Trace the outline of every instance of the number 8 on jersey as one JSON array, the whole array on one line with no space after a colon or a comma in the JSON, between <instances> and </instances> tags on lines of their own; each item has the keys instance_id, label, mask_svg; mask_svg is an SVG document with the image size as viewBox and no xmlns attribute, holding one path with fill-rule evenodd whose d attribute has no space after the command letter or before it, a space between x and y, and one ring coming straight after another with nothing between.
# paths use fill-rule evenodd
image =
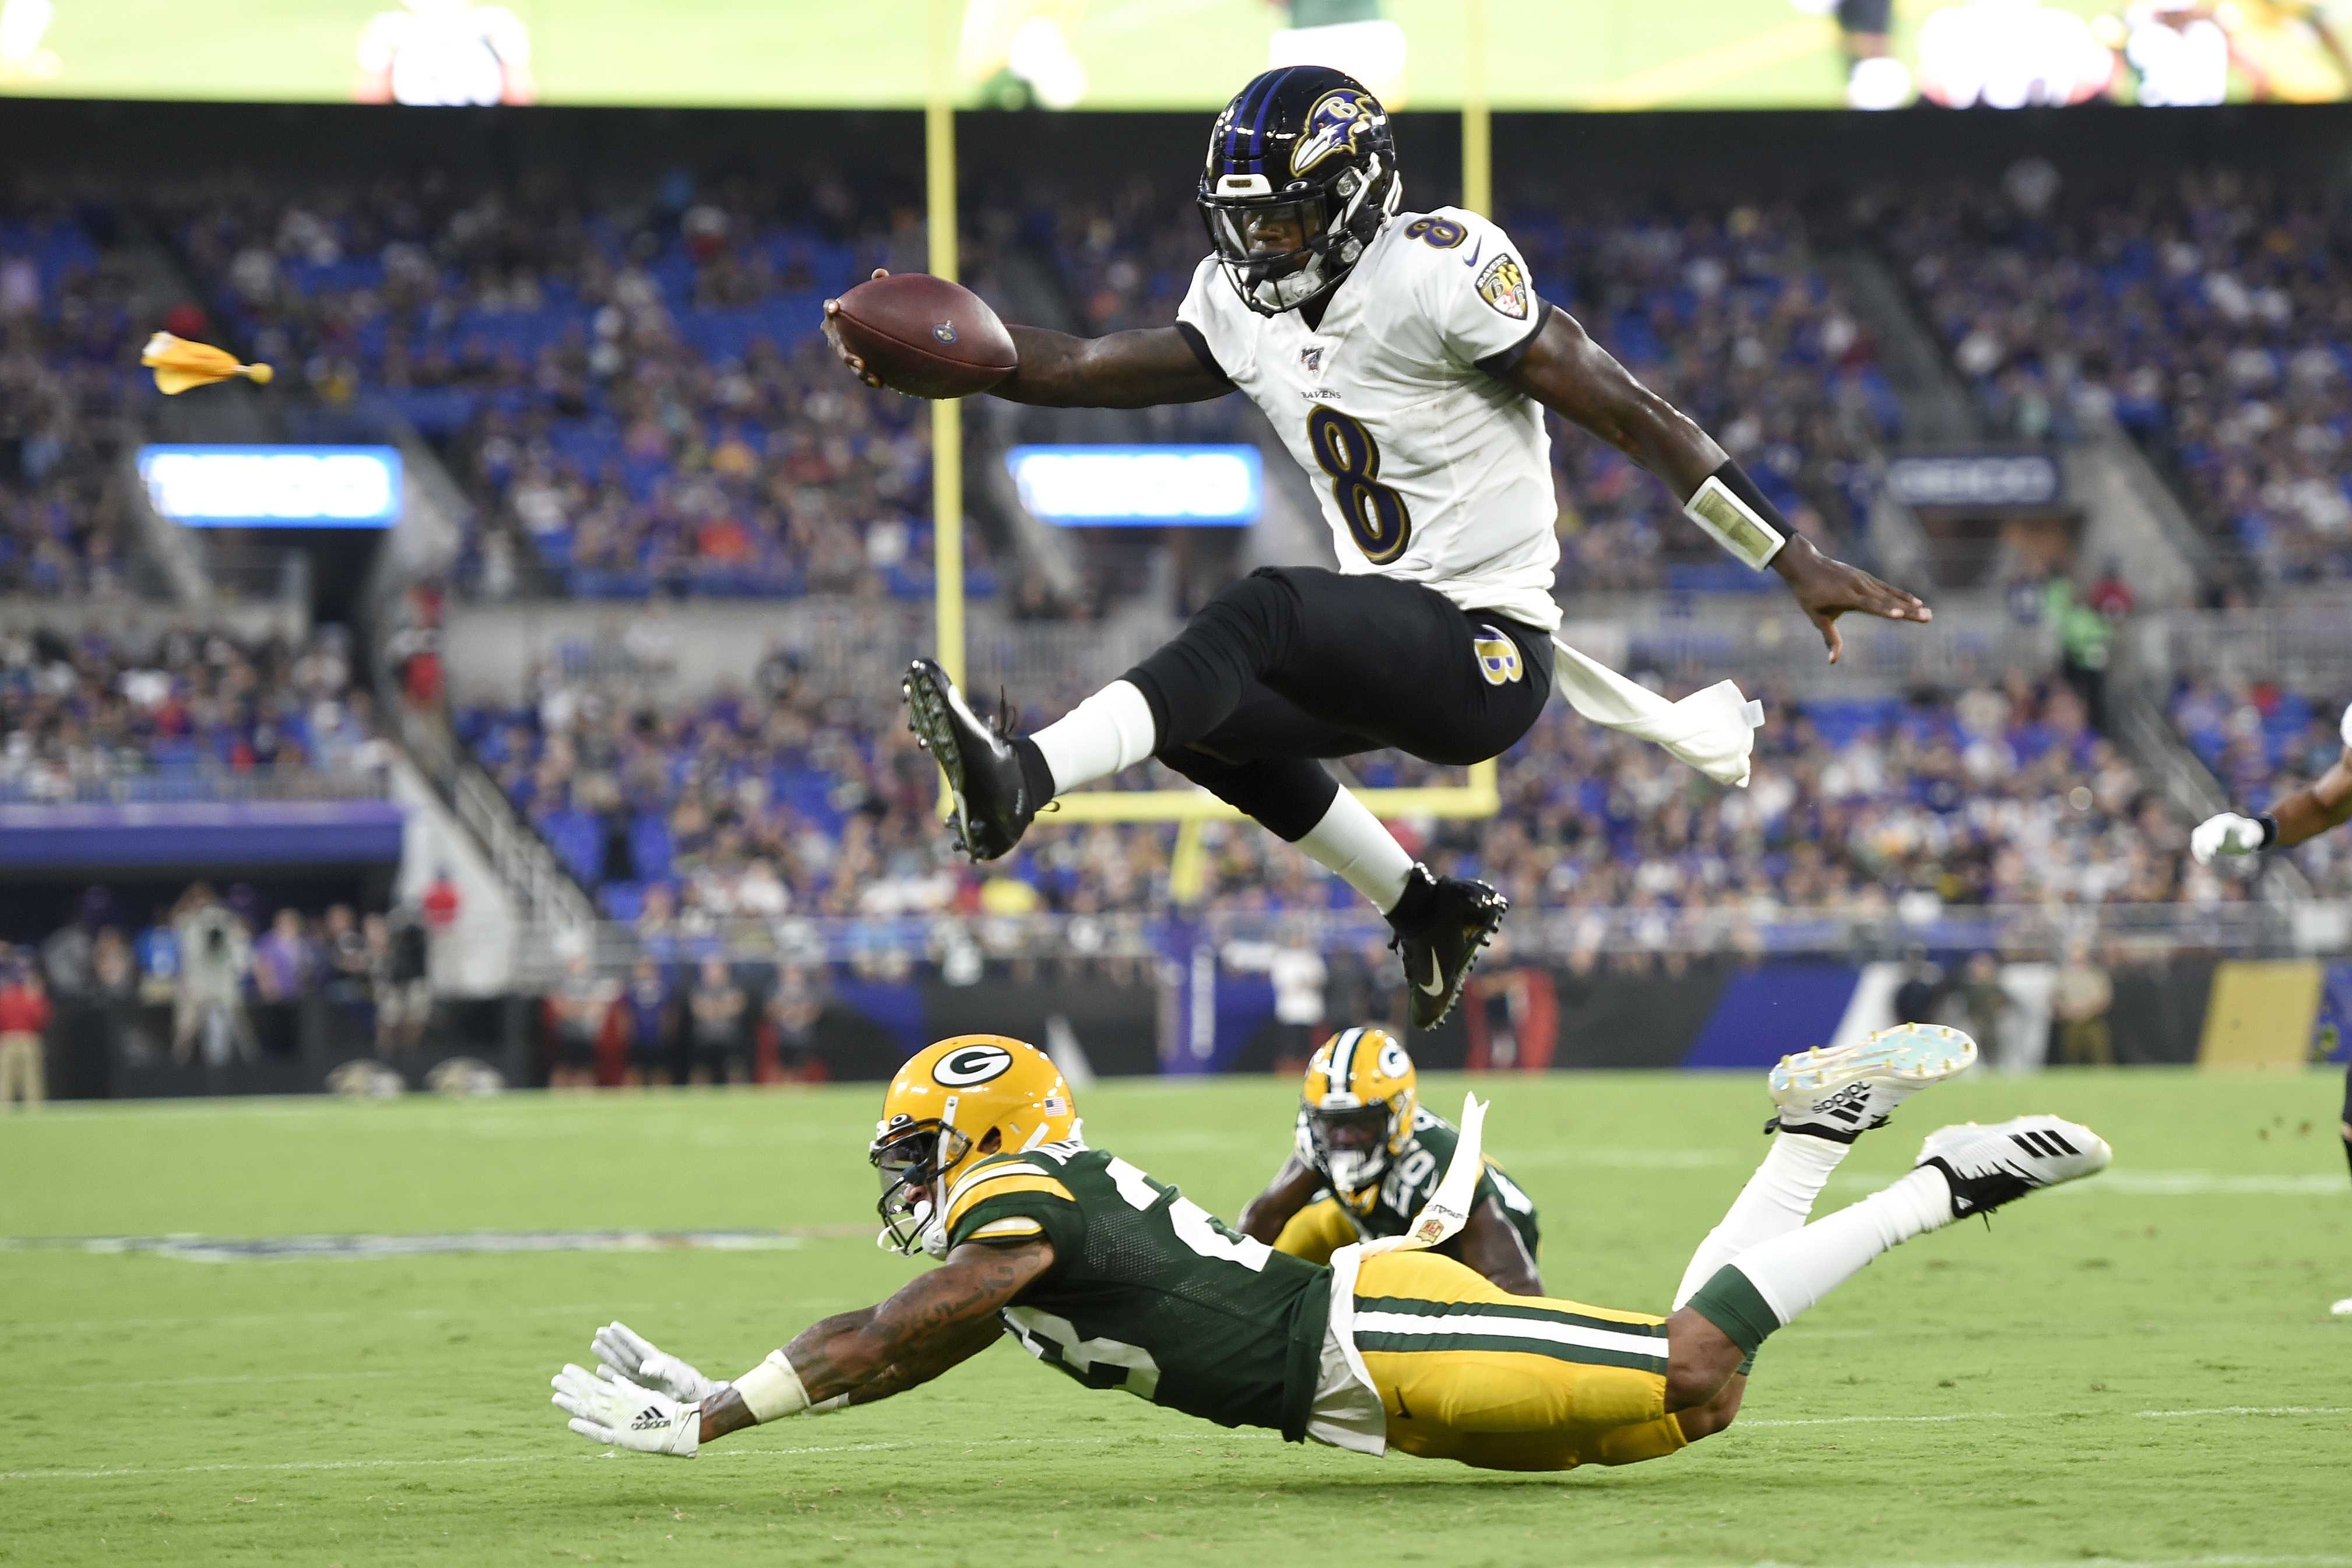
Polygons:
<instances>
[{"instance_id":1,"label":"number 8 on jersey","mask_svg":"<svg viewBox=\"0 0 2352 1568\"><path fill-rule=\"evenodd\" d=\"M1381 460L1378 444L1359 421L1325 405L1314 407L1307 421L1309 443L1319 466L1330 479L1334 499L1355 542L1370 563L1377 566L1393 562L1404 552L1412 535L1411 513L1401 494L1377 482Z\"/></svg>"}]
</instances>

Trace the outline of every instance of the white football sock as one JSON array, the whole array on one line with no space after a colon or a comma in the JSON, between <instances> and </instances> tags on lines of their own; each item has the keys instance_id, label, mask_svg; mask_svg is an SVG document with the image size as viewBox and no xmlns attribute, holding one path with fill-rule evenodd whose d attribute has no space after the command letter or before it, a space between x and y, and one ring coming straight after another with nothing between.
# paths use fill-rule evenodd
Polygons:
<instances>
[{"instance_id":1,"label":"white football sock","mask_svg":"<svg viewBox=\"0 0 2352 1568\"><path fill-rule=\"evenodd\" d=\"M1412 857L1370 810L1345 787L1341 787L1321 820L1296 844L1299 849L1345 880L1384 914L1394 909L1403 894L1414 863Z\"/></svg>"},{"instance_id":2,"label":"white football sock","mask_svg":"<svg viewBox=\"0 0 2352 1568\"><path fill-rule=\"evenodd\" d=\"M1706 1236L1692 1258L1672 1301L1677 1310L1720 1268L1756 1245L1804 1226L1828 1178L1851 1148L1849 1144L1801 1133L1777 1132L1767 1156L1733 1203L1723 1220Z\"/></svg>"},{"instance_id":3,"label":"white football sock","mask_svg":"<svg viewBox=\"0 0 2352 1568\"><path fill-rule=\"evenodd\" d=\"M1924 1165L1874 1194L1823 1219L1748 1248L1727 1268L1748 1279L1782 1325L1786 1325L1882 1254L1916 1237L1952 1222L1950 1184L1940 1169Z\"/></svg>"},{"instance_id":4,"label":"white football sock","mask_svg":"<svg viewBox=\"0 0 2352 1568\"><path fill-rule=\"evenodd\" d=\"M1125 679L1115 681L1084 700L1062 718L1028 737L1038 747L1053 776L1056 795L1112 775L1151 756L1157 748L1156 726L1148 702L1139 689Z\"/></svg>"}]
</instances>

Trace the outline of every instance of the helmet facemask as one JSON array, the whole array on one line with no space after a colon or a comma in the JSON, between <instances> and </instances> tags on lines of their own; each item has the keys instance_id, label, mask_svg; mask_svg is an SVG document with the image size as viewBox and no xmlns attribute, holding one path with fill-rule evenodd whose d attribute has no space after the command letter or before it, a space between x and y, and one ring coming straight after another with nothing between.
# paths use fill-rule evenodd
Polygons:
<instances>
[{"instance_id":1,"label":"helmet facemask","mask_svg":"<svg viewBox=\"0 0 2352 1568\"><path fill-rule=\"evenodd\" d=\"M945 1252L946 1173L960 1165L972 1150L972 1141L967 1135L936 1120L903 1121L884 1128L868 1151L883 1188L877 1210L885 1223L877 1245L910 1256L919 1249L940 1257Z\"/></svg>"},{"instance_id":2,"label":"helmet facemask","mask_svg":"<svg viewBox=\"0 0 2352 1568\"><path fill-rule=\"evenodd\" d=\"M1334 289L1361 258L1363 250L1401 202L1401 179L1373 153L1359 167L1343 168L1330 183L1306 194L1276 193L1263 175L1223 175L1200 193L1199 205L1223 270L1244 300L1258 314L1274 315L1296 309ZM1288 230L1297 237L1287 248L1258 248L1267 230Z\"/></svg>"},{"instance_id":3,"label":"helmet facemask","mask_svg":"<svg viewBox=\"0 0 2352 1568\"><path fill-rule=\"evenodd\" d=\"M1336 1193L1353 1198L1376 1185L1386 1172L1391 1150L1394 1116L1392 1109L1386 1101L1342 1109L1309 1109L1307 1114L1307 1132L1316 1164Z\"/></svg>"}]
</instances>

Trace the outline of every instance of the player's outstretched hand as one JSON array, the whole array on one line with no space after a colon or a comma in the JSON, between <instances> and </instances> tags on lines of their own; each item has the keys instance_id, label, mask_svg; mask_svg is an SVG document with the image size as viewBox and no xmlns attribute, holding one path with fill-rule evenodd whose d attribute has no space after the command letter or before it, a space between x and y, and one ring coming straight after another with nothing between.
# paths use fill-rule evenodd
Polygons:
<instances>
[{"instance_id":1,"label":"player's outstretched hand","mask_svg":"<svg viewBox=\"0 0 2352 1568\"><path fill-rule=\"evenodd\" d=\"M623 1323L615 1321L597 1330L591 1346L600 1362L619 1377L667 1394L683 1403L699 1403L722 1386L681 1359L666 1353Z\"/></svg>"},{"instance_id":2,"label":"player's outstretched hand","mask_svg":"<svg viewBox=\"0 0 2352 1568\"><path fill-rule=\"evenodd\" d=\"M822 330L826 340L843 363L854 372L863 383L873 388L881 389L885 384L878 375L869 370L861 357L849 352L841 340L835 320L840 306L837 297L824 300ZM889 277L887 269L877 268L869 280Z\"/></svg>"},{"instance_id":3,"label":"player's outstretched hand","mask_svg":"<svg viewBox=\"0 0 2352 1568\"><path fill-rule=\"evenodd\" d=\"M2193 858L2199 864L2209 864L2218 856L2238 857L2252 854L2262 848L2264 832L2261 822L2231 813L2221 813L2207 819L2191 831L2190 847Z\"/></svg>"},{"instance_id":4,"label":"player's outstretched hand","mask_svg":"<svg viewBox=\"0 0 2352 1568\"><path fill-rule=\"evenodd\" d=\"M642 1387L601 1367L595 1374L569 1363L551 1381L553 1404L570 1415L570 1429L593 1441L636 1451L692 1458L699 1447L700 1412L698 1405L680 1402L652 1389Z\"/></svg>"},{"instance_id":5,"label":"player's outstretched hand","mask_svg":"<svg viewBox=\"0 0 2352 1568\"><path fill-rule=\"evenodd\" d=\"M1843 643L1836 623L1842 615L1856 611L1895 621L1931 622L1932 611L1917 595L1897 589L1867 572L1824 554L1796 535L1774 561L1805 613L1822 633L1832 664L1840 661Z\"/></svg>"}]
</instances>

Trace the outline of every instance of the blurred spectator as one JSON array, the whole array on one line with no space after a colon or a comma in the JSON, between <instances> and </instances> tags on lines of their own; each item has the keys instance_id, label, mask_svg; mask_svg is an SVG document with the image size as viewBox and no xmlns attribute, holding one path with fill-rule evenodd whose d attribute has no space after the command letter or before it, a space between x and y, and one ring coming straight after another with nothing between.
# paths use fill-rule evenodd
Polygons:
<instances>
[{"instance_id":1,"label":"blurred spectator","mask_svg":"<svg viewBox=\"0 0 2352 1568\"><path fill-rule=\"evenodd\" d=\"M371 962L368 942L349 904L332 904L324 915L320 941L323 974L330 994L339 1002L348 1004L365 1003L370 995Z\"/></svg>"},{"instance_id":2,"label":"blurred spectator","mask_svg":"<svg viewBox=\"0 0 2352 1568\"><path fill-rule=\"evenodd\" d=\"M415 1051L420 1047L431 1016L433 1002L425 931L412 913L403 910L395 919L371 912L363 925L375 1018L376 1048L380 1055L389 1056Z\"/></svg>"},{"instance_id":3,"label":"blurred spectator","mask_svg":"<svg viewBox=\"0 0 2352 1568\"><path fill-rule=\"evenodd\" d=\"M39 1106L46 1099L45 1036L53 1013L38 967L29 963L10 962L0 977L0 1104L24 1103L28 1110Z\"/></svg>"},{"instance_id":4,"label":"blurred spectator","mask_svg":"<svg viewBox=\"0 0 2352 1568\"><path fill-rule=\"evenodd\" d=\"M2077 938L2069 942L2065 959L2055 978L2051 1005L2056 1037L2056 1058L2062 1065L2113 1067L2116 1063L2108 1016L2113 1001L2113 985L2108 973L2093 960L2088 941Z\"/></svg>"},{"instance_id":5,"label":"blurred spectator","mask_svg":"<svg viewBox=\"0 0 2352 1568\"><path fill-rule=\"evenodd\" d=\"M546 1002L556 1054L550 1084L554 1089L594 1088L598 1068L598 1053L618 991L614 984L598 974L589 955L579 952L566 961L563 973Z\"/></svg>"},{"instance_id":6,"label":"blurred spectator","mask_svg":"<svg viewBox=\"0 0 2352 1568\"><path fill-rule=\"evenodd\" d=\"M712 958L703 961L688 999L691 1051L690 1080L699 1086L720 1081L737 1085L749 1080L748 998L723 959Z\"/></svg>"},{"instance_id":7,"label":"blurred spectator","mask_svg":"<svg viewBox=\"0 0 2352 1568\"><path fill-rule=\"evenodd\" d=\"M629 1060L625 1080L631 1088L670 1083L677 1033L675 999L661 965L650 960L641 960L635 965L624 998L629 1031Z\"/></svg>"},{"instance_id":8,"label":"blurred spectator","mask_svg":"<svg viewBox=\"0 0 2352 1568\"><path fill-rule=\"evenodd\" d=\"M110 925L100 929L92 944L90 995L95 999L110 1002L135 1000L139 993L141 977L134 954L120 928Z\"/></svg>"},{"instance_id":9,"label":"blurred spectator","mask_svg":"<svg viewBox=\"0 0 2352 1568\"><path fill-rule=\"evenodd\" d=\"M1979 952L1969 956L1957 994L1969 1031L1980 1048L1980 1059L1990 1067L2008 1063L2007 1016L2012 1003L2001 983L1999 960L1991 952Z\"/></svg>"},{"instance_id":10,"label":"blurred spectator","mask_svg":"<svg viewBox=\"0 0 2352 1568\"><path fill-rule=\"evenodd\" d=\"M782 1072L793 1077L822 1077L822 1064L817 1048L816 1026L822 1012L822 996L807 971L799 965L781 965L763 1009L768 1026L772 1029L778 1066Z\"/></svg>"},{"instance_id":11,"label":"blurred spectator","mask_svg":"<svg viewBox=\"0 0 2352 1568\"><path fill-rule=\"evenodd\" d=\"M1944 994L1943 976L1923 951L1916 949L1907 956L1905 972L1892 999L1895 1024L1933 1022Z\"/></svg>"},{"instance_id":12,"label":"blurred spectator","mask_svg":"<svg viewBox=\"0 0 2352 1568\"><path fill-rule=\"evenodd\" d=\"M194 1058L200 1041L207 1066L225 1062L232 1049L249 1063L257 1058L257 1044L245 1000L244 986L250 969L253 943L244 922L201 882L184 897L173 927L181 967L174 1010L173 1049L175 1060L184 1064Z\"/></svg>"},{"instance_id":13,"label":"blurred spectator","mask_svg":"<svg viewBox=\"0 0 2352 1568\"><path fill-rule=\"evenodd\" d=\"M91 988L94 940L89 920L89 899L85 899L82 910L76 918L49 936L41 947L41 962L49 992L69 998L81 996Z\"/></svg>"},{"instance_id":14,"label":"blurred spectator","mask_svg":"<svg viewBox=\"0 0 2352 1568\"><path fill-rule=\"evenodd\" d=\"M318 956L304 930L304 921L299 910L280 908L267 932L255 943L250 965L256 990L261 1000L270 1003L292 1002L311 992L320 976Z\"/></svg>"},{"instance_id":15,"label":"blurred spectator","mask_svg":"<svg viewBox=\"0 0 2352 1568\"><path fill-rule=\"evenodd\" d=\"M150 1005L171 1002L177 994L180 968L177 935L172 910L160 907L153 910L151 922L141 930L132 946L141 977L140 997Z\"/></svg>"}]
</instances>

